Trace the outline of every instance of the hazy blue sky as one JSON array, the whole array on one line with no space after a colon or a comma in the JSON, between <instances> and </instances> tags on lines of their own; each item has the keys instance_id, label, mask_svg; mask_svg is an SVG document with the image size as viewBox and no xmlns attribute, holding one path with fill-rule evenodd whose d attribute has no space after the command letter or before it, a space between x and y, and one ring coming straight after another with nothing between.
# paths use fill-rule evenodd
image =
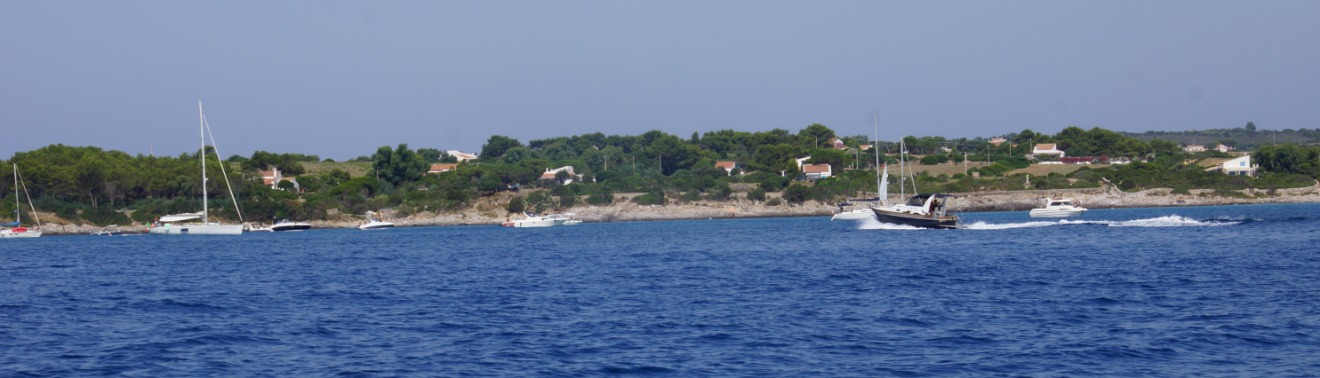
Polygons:
<instances>
[{"instance_id":1,"label":"hazy blue sky","mask_svg":"<svg viewBox=\"0 0 1320 378\"><path fill-rule=\"evenodd\" d=\"M1320 1L394 1L0 1L0 157L57 143L172 156L197 149L196 100L202 100L222 153L248 156L255 150L315 154L339 160L373 153L378 146L399 144L476 152L491 134L506 135L522 141L597 132L630 136L657 129L686 138L695 131L784 129L794 132L819 122L844 135L871 134L871 113L878 110L882 139L896 139L900 134L957 137L992 136L1029 129L1052 134L1069 125L1127 131L1233 128L1252 120L1261 129L1320 128Z\"/></svg>"}]
</instances>

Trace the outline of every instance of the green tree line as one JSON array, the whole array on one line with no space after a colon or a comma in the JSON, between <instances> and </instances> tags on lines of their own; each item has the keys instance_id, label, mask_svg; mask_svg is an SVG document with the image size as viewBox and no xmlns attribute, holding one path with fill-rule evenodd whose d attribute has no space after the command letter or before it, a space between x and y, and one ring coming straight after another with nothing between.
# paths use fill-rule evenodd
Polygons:
<instances>
[{"instance_id":1,"label":"green tree line","mask_svg":"<svg viewBox=\"0 0 1320 378\"><path fill-rule=\"evenodd\" d=\"M888 165L898 161L904 145L908 161L924 164L960 163L966 160L991 163L962 174L915 177L920 191L954 192L1092 187L1112 184L1126 191L1157 187L1190 188L1276 188L1309 185L1320 172L1320 149L1297 145L1261 146L1255 154L1263 172L1259 178L1231 177L1207 171L1189 161L1226 157L1217 153L1183 154L1180 144L1160 139L1147 141L1100 128L1068 127L1053 135L1026 130L999 136L1007 141L996 144L985 138L904 137L894 141L875 141L863 135L841 136L822 124L811 124L795 133L783 129L755 132L723 130L692 134L688 139L656 130L629 137L596 133L527 141L500 135L491 136L481 149L480 157L444 174L426 174L431 164L457 161L438 149L381 146L371 155L358 158L368 173L355 176L341 163L321 161L314 155L258 151L247 157L232 156L221 163L211 151L173 156L134 155L92 147L53 145L13 155L38 208L69 220L101 225L148 222L162 215L201 210L200 156L207 156L209 167L227 166L245 221L268 222L282 218L315 220L393 207L403 215L422 211L439 212L468 208L479 198L505 191L527 191L505 209L511 211L544 211L584 204L610 204L622 193L633 193L630 200L642 204L743 199L772 202L836 201L875 194L875 152L859 147L873 144ZM1053 142L1071 156L1128 157L1137 163L1099 168L1083 168L1071 174L1032 178L1031 185L1008 172L1029 165L1032 145ZM217 171L211 171L207 189L212 215L232 220L239 216ZM830 164L834 177L806 182L794 159L809 157L807 164ZM276 168L299 183L281 182L272 187L262 182L260 171ZM13 213L13 182L3 182L5 200L0 209ZM541 178L546 169L574 166L573 176L564 171L549 178ZM718 161L735 161L740 167L730 174L714 165ZM846 148L833 147L837 138ZM308 170L312 162L320 169Z\"/></svg>"}]
</instances>

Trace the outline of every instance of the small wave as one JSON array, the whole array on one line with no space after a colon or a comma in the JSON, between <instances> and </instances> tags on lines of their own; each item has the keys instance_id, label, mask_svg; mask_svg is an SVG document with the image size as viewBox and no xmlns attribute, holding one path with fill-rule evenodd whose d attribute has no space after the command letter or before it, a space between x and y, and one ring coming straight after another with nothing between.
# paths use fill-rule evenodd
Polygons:
<instances>
[{"instance_id":1,"label":"small wave","mask_svg":"<svg viewBox=\"0 0 1320 378\"><path fill-rule=\"evenodd\" d=\"M1036 222L1014 223L994 224L996 223L987 223L983 221L978 221L964 226L961 228L979 230L992 230L1041 227L1056 226L1063 224L1058 222L1046 222L1040 221Z\"/></svg>"}]
</instances>

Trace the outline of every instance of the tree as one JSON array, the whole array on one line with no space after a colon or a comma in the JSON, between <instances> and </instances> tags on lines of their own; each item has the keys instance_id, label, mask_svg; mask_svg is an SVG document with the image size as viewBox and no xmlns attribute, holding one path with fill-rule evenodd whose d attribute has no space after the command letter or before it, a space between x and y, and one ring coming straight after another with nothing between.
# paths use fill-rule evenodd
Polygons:
<instances>
[{"instance_id":1,"label":"tree","mask_svg":"<svg viewBox=\"0 0 1320 378\"><path fill-rule=\"evenodd\" d=\"M832 141L836 136L833 130L819 123L814 123L799 131L798 136L803 139L803 143L812 143L811 146L815 147Z\"/></svg>"},{"instance_id":2,"label":"tree","mask_svg":"<svg viewBox=\"0 0 1320 378\"><path fill-rule=\"evenodd\" d=\"M489 159L492 161L501 157L508 150L515 147L520 147L523 145L517 140L509 137L498 135L492 135L488 140L486 144L482 147L480 155L483 160Z\"/></svg>"},{"instance_id":3,"label":"tree","mask_svg":"<svg viewBox=\"0 0 1320 378\"><path fill-rule=\"evenodd\" d=\"M513 197L506 206L506 210L510 213L520 213L524 212L525 208L525 203L523 197Z\"/></svg>"},{"instance_id":4,"label":"tree","mask_svg":"<svg viewBox=\"0 0 1320 378\"><path fill-rule=\"evenodd\" d=\"M1253 133L1257 131L1257 126L1253 124L1255 123L1249 121L1246 125L1245 129L1250 132Z\"/></svg>"},{"instance_id":5,"label":"tree","mask_svg":"<svg viewBox=\"0 0 1320 378\"><path fill-rule=\"evenodd\" d=\"M390 150L388 146L380 146L372 158L374 168L381 178L397 186L407 182L412 182L421 178L427 171L429 166L421 156L408 149L407 144L399 144L395 150Z\"/></svg>"}]
</instances>

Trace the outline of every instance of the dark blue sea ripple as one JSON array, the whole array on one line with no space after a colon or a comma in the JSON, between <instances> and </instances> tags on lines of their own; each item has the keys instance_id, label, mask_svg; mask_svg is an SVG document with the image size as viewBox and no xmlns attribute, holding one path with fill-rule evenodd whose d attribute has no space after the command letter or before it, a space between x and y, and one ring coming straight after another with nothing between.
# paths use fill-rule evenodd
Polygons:
<instances>
[{"instance_id":1,"label":"dark blue sea ripple","mask_svg":"<svg viewBox=\"0 0 1320 378\"><path fill-rule=\"evenodd\" d=\"M1077 221L1035 221L1020 213L965 214L970 230L897 230L823 218L712 220L589 224L540 230L481 227L401 228L381 231L327 230L234 237L80 236L0 241L0 373L34 376L585 376L612 375L735 376L1205 376L1309 376L1320 370L1320 250L1316 250L1320 205L1094 210Z\"/></svg>"}]
</instances>

